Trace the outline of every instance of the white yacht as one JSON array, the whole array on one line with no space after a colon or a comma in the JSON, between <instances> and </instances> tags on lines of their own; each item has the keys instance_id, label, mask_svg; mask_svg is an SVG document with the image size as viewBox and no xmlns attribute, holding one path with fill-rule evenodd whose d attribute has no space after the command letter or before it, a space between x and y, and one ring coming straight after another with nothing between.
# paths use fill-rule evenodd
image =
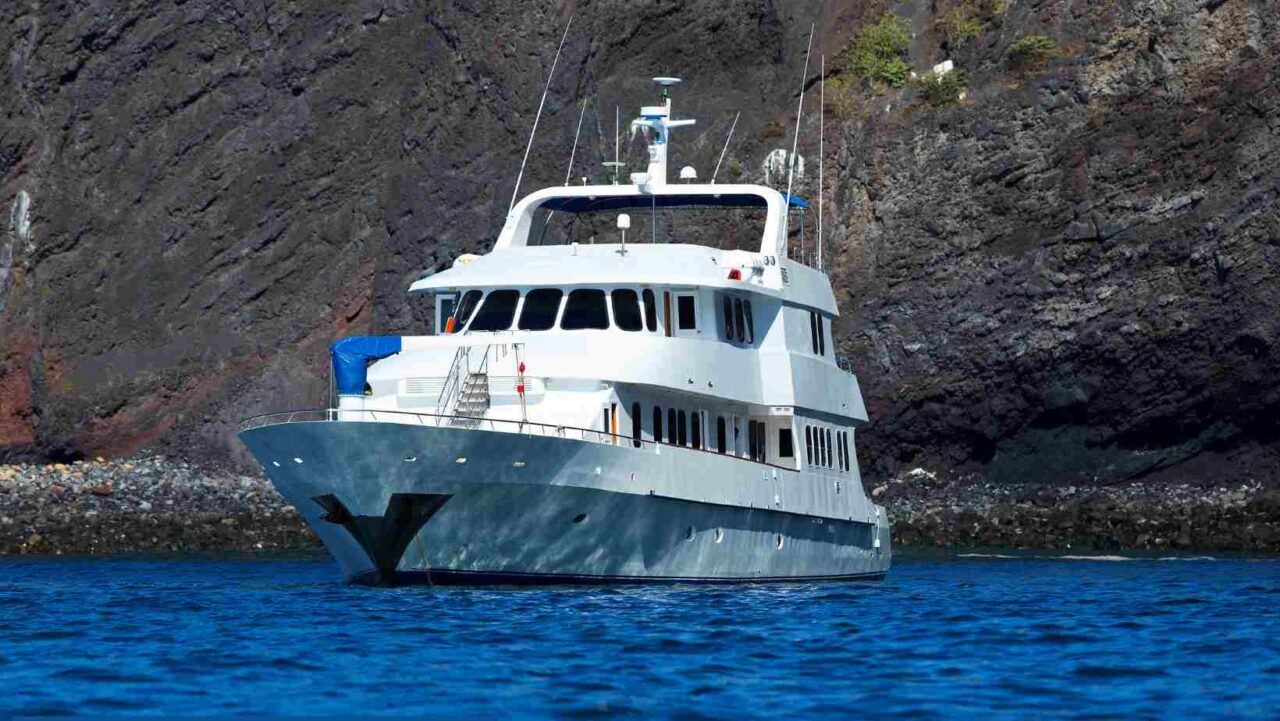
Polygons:
<instances>
[{"instance_id":1,"label":"white yacht","mask_svg":"<svg viewBox=\"0 0 1280 721\"><path fill-rule=\"evenodd\" d=\"M854 452L855 431L868 420L856 377L829 341L837 306L827 274L804 263L803 202L761 185L666 181L669 130L694 121L673 119L666 85L661 104L644 108L632 125L649 141L649 167L613 184L554 187L532 193L514 205L491 253L459 257L450 268L412 283L409 292L434 296L435 333L421 336L347 338L331 346L338 407L262 415L242 421L240 435L278 489L305 516L351 580L368 584L455 583L747 582L882 578L890 564L890 531L884 509L867 498Z\"/></svg>"}]
</instances>

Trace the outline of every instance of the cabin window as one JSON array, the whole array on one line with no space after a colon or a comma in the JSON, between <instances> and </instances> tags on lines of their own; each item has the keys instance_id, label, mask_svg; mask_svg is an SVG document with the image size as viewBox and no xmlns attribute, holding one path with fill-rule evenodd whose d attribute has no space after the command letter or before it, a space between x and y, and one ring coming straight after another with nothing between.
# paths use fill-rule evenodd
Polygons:
<instances>
[{"instance_id":1,"label":"cabin window","mask_svg":"<svg viewBox=\"0 0 1280 721\"><path fill-rule=\"evenodd\" d=\"M652 428L653 440L660 443L663 439L663 417L661 408L654 405L652 416Z\"/></svg>"},{"instance_id":2,"label":"cabin window","mask_svg":"<svg viewBox=\"0 0 1280 721\"><path fill-rule=\"evenodd\" d=\"M554 327L563 294L563 290L552 288L541 288L529 291L526 295L517 327L521 330L543 331Z\"/></svg>"},{"instance_id":3,"label":"cabin window","mask_svg":"<svg viewBox=\"0 0 1280 721\"><path fill-rule=\"evenodd\" d=\"M631 419L633 442L634 448L640 448L642 445L642 429L641 406L638 402L633 402L631 408Z\"/></svg>"},{"instance_id":4,"label":"cabin window","mask_svg":"<svg viewBox=\"0 0 1280 721\"><path fill-rule=\"evenodd\" d=\"M817 313L811 311L809 314L811 334L811 348L814 355L819 354L819 325Z\"/></svg>"},{"instance_id":5,"label":"cabin window","mask_svg":"<svg viewBox=\"0 0 1280 721\"><path fill-rule=\"evenodd\" d=\"M679 410L677 417L677 430L678 428L677 440L678 444L682 446L687 445L688 441L687 430L688 432L686 413L684 410Z\"/></svg>"},{"instance_id":6,"label":"cabin window","mask_svg":"<svg viewBox=\"0 0 1280 721\"><path fill-rule=\"evenodd\" d=\"M826 464L828 468L834 468L832 448L832 435L830 429L825 429L824 434L825 438L824 443L824 449Z\"/></svg>"},{"instance_id":7,"label":"cabin window","mask_svg":"<svg viewBox=\"0 0 1280 721\"><path fill-rule=\"evenodd\" d=\"M654 292L650 289L643 289L641 296L643 304L646 329L650 332L655 332L657 328L656 301Z\"/></svg>"},{"instance_id":8,"label":"cabin window","mask_svg":"<svg viewBox=\"0 0 1280 721\"><path fill-rule=\"evenodd\" d=\"M767 427L766 423L762 421L757 423L757 433L758 437L757 441L758 461L763 463L767 461L768 454L767 447Z\"/></svg>"},{"instance_id":9,"label":"cabin window","mask_svg":"<svg viewBox=\"0 0 1280 721\"><path fill-rule=\"evenodd\" d=\"M677 441L677 429L676 410L673 408L669 408L667 412L667 442L674 445Z\"/></svg>"},{"instance_id":10,"label":"cabin window","mask_svg":"<svg viewBox=\"0 0 1280 721\"><path fill-rule=\"evenodd\" d=\"M726 421L723 416L719 416L717 420L717 451L722 454L726 453L727 447L727 436Z\"/></svg>"},{"instance_id":11,"label":"cabin window","mask_svg":"<svg viewBox=\"0 0 1280 721\"><path fill-rule=\"evenodd\" d=\"M736 340L743 343L746 339L745 333L746 333L744 317L743 316L743 303L741 299L733 298L734 322L736 333Z\"/></svg>"},{"instance_id":12,"label":"cabin window","mask_svg":"<svg viewBox=\"0 0 1280 721\"><path fill-rule=\"evenodd\" d=\"M611 411L609 407L604 407L602 413L602 429L605 434L609 434L611 429Z\"/></svg>"},{"instance_id":13,"label":"cabin window","mask_svg":"<svg viewBox=\"0 0 1280 721\"><path fill-rule=\"evenodd\" d=\"M566 330L589 329L606 329L610 326L606 306L605 291L596 289L578 289L570 292L567 299L561 323L561 328Z\"/></svg>"},{"instance_id":14,"label":"cabin window","mask_svg":"<svg viewBox=\"0 0 1280 721\"><path fill-rule=\"evenodd\" d=\"M616 289L611 291L610 296L613 309L614 322L617 327L625 331L642 331L642 320L638 298L635 291L628 289Z\"/></svg>"},{"instance_id":15,"label":"cabin window","mask_svg":"<svg viewBox=\"0 0 1280 721\"><path fill-rule=\"evenodd\" d=\"M676 296L677 326L680 331L697 330L696 309L696 297L691 294L681 294Z\"/></svg>"},{"instance_id":16,"label":"cabin window","mask_svg":"<svg viewBox=\"0 0 1280 721\"><path fill-rule=\"evenodd\" d=\"M745 342L749 344L754 344L754 325L751 304L749 300L744 300L743 305L744 315L746 323L746 333Z\"/></svg>"},{"instance_id":17,"label":"cabin window","mask_svg":"<svg viewBox=\"0 0 1280 721\"><path fill-rule=\"evenodd\" d=\"M819 314L817 317L818 339L818 355L825 357L825 321Z\"/></svg>"},{"instance_id":18,"label":"cabin window","mask_svg":"<svg viewBox=\"0 0 1280 721\"><path fill-rule=\"evenodd\" d=\"M783 458L794 458L793 436L791 428L780 428L778 434L778 455Z\"/></svg>"},{"instance_id":19,"label":"cabin window","mask_svg":"<svg viewBox=\"0 0 1280 721\"><path fill-rule=\"evenodd\" d=\"M691 414L691 425L690 432L693 448L702 449L701 418L701 411L693 411Z\"/></svg>"},{"instance_id":20,"label":"cabin window","mask_svg":"<svg viewBox=\"0 0 1280 721\"><path fill-rule=\"evenodd\" d=\"M726 295L722 297L723 313L723 340L729 341L733 341L735 337L733 307L732 305L733 299Z\"/></svg>"},{"instance_id":21,"label":"cabin window","mask_svg":"<svg viewBox=\"0 0 1280 721\"><path fill-rule=\"evenodd\" d=\"M495 290L488 293L475 315L468 330L475 331L500 331L507 330L511 327L519 298L519 292L515 290Z\"/></svg>"},{"instance_id":22,"label":"cabin window","mask_svg":"<svg viewBox=\"0 0 1280 721\"><path fill-rule=\"evenodd\" d=\"M815 440L812 426L806 425L805 429L806 441L806 464L810 466L815 466Z\"/></svg>"},{"instance_id":23,"label":"cabin window","mask_svg":"<svg viewBox=\"0 0 1280 721\"><path fill-rule=\"evenodd\" d=\"M458 332L462 330L471 316L480 300L482 293L478 290L471 290L464 294L458 305L457 310L452 320L452 328L446 326L446 332Z\"/></svg>"}]
</instances>

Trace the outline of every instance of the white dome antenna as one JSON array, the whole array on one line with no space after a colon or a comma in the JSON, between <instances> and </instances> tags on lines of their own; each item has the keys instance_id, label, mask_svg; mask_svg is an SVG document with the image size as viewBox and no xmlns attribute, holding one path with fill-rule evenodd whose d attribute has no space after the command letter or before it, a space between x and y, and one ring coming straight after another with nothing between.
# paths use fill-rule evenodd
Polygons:
<instances>
[{"instance_id":1,"label":"white dome antenna","mask_svg":"<svg viewBox=\"0 0 1280 721\"><path fill-rule=\"evenodd\" d=\"M689 182L697 179L696 169L691 166L684 166L679 173L679 179Z\"/></svg>"}]
</instances>

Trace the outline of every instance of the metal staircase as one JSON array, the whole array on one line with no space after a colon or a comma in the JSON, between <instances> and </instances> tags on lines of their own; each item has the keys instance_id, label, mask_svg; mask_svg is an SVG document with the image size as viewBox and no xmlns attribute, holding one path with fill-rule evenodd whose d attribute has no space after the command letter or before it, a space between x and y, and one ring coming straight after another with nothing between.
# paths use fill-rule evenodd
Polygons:
<instances>
[{"instance_id":1,"label":"metal staircase","mask_svg":"<svg viewBox=\"0 0 1280 721\"><path fill-rule=\"evenodd\" d=\"M467 373L462 382L460 392L453 408L447 415L462 416L452 420L451 425L473 428L477 426L491 405L488 372L477 372Z\"/></svg>"}]
</instances>

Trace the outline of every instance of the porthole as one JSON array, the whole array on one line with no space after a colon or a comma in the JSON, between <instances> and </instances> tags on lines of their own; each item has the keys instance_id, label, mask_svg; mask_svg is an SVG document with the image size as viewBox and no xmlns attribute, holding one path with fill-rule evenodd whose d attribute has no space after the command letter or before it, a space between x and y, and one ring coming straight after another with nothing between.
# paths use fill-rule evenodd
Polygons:
<instances>
[{"instance_id":1,"label":"porthole","mask_svg":"<svg viewBox=\"0 0 1280 721\"><path fill-rule=\"evenodd\" d=\"M782 534L777 534L776 539L777 549L782 549L784 546L785 540Z\"/></svg>"},{"instance_id":2,"label":"porthole","mask_svg":"<svg viewBox=\"0 0 1280 721\"><path fill-rule=\"evenodd\" d=\"M581 513L573 518L573 523L578 524L584 522L587 518L587 514Z\"/></svg>"},{"instance_id":3,"label":"porthole","mask_svg":"<svg viewBox=\"0 0 1280 721\"><path fill-rule=\"evenodd\" d=\"M695 536L695 530L693 526L688 526L686 532L686 540L689 541L693 540Z\"/></svg>"},{"instance_id":4,"label":"porthole","mask_svg":"<svg viewBox=\"0 0 1280 721\"><path fill-rule=\"evenodd\" d=\"M719 528L715 529L715 534L714 539L717 544L722 542L724 537L723 530Z\"/></svg>"},{"instance_id":5,"label":"porthole","mask_svg":"<svg viewBox=\"0 0 1280 721\"><path fill-rule=\"evenodd\" d=\"M294 457L293 460L296 464L302 464L303 460L299 457Z\"/></svg>"}]
</instances>

